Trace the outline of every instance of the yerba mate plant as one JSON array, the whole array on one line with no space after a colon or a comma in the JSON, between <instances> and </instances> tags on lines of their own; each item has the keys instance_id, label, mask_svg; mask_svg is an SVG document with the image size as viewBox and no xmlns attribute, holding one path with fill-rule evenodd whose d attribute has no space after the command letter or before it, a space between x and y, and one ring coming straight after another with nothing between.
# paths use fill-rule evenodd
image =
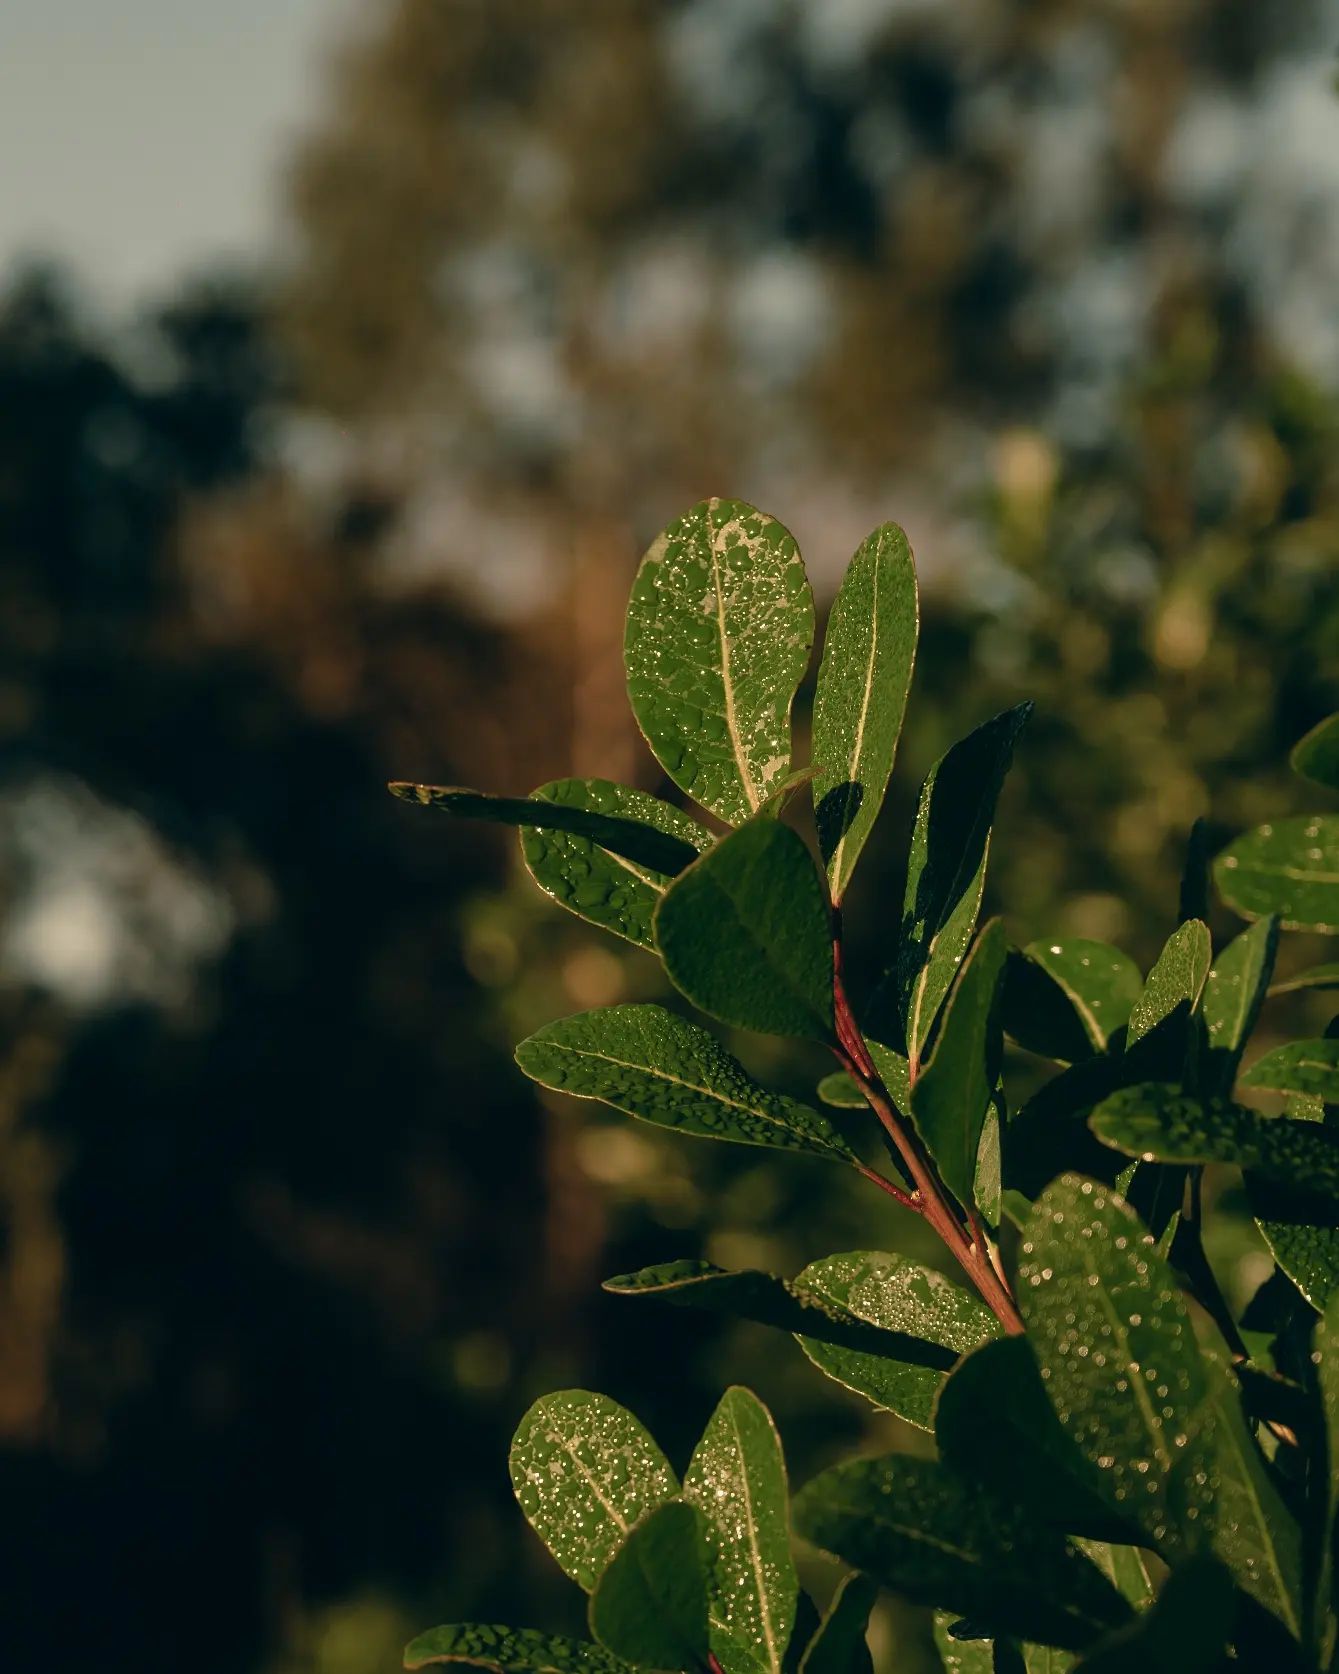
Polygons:
<instances>
[{"instance_id":1,"label":"yerba mate plant","mask_svg":"<svg viewBox=\"0 0 1339 1674\"><path fill-rule=\"evenodd\" d=\"M1281 930L1339 931L1339 815L1305 814L1260 827L1220 854L1212 869L1222 898L1252 923L1215 955L1205 917L1209 879L1193 843L1180 922L1146 977L1118 948L1073 938L1013 947L1000 920L977 926L995 807L1028 706L989 719L933 766L920 791L890 969L871 994L848 994L843 975L843 902L890 780L919 631L915 567L902 530L885 524L857 550L832 611L816 688L812 766L793 768L790 709L810 656L815 613L799 550L782 524L741 502L709 500L670 526L642 560L627 613L626 660L631 707L664 772L727 833L641 791L599 780L559 779L520 799L408 783L391 786L405 800L519 827L524 861L539 886L580 917L659 956L678 992L718 1024L823 1043L837 1062L809 1105L761 1087L704 1026L659 1005L617 1005L550 1023L516 1049L519 1067L537 1082L689 1135L770 1147L854 1171L935 1229L952 1278L889 1252L841 1252L787 1277L681 1260L606 1281L630 1306L678 1305L731 1313L791 1333L818 1370L934 1436L938 1457L860 1458L822 1473L790 1500L781 1444L766 1408L745 1388L727 1391L680 1479L636 1417L601 1395L572 1390L542 1398L522 1420L511 1451L511 1477L523 1511L564 1571L589 1594L590 1642L485 1624L438 1627L407 1647L407 1668L458 1662L512 1674L618 1674L629 1669L737 1674L860 1674L871 1667L864 1629L878 1587L934 1608L938 1646L951 1671L1337 1669L1334 1537L1339 1467L1339 1038L1294 1041L1240 1066L1265 1000L1284 989L1339 987L1339 964L1270 985ZM1220 1292L1201 1245L1203 1168L1234 1164L1276 1269L1237 1321ZM822 1618L797 1585L791 1534L850 1566ZM1339 716L1304 738L1292 760L1303 777L1339 790ZM1002 1077L1003 1039L1054 1067L1040 1091L1012 1111ZM819 855L781 816L810 794Z\"/></svg>"}]
</instances>

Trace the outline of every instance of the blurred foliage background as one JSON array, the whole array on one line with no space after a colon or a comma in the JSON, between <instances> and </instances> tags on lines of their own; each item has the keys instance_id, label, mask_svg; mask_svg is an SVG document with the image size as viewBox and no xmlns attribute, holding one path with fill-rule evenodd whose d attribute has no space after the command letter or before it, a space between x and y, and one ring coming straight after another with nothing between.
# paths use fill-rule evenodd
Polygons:
<instances>
[{"instance_id":1,"label":"blurred foliage background","mask_svg":"<svg viewBox=\"0 0 1339 1674\"><path fill-rule=\"evenodd\" d=\"M814 1167L687 1143L538 1096L509 1060L517 1035L563 1011L658 992L652 961L567 919L520 878L511 841L393 804L381 787L393 775L519 791L569 771L661 787L622 698L621 613L637 556L665 521L710 491L754 500L794 528L824 600L863 533L894 516L918 550L926 615L911 712L887 814L848 909L858 972L882 965L918 776L955 736L1023 695L1039 703L1001 807L989 894L1019 940L1058 931L1110 938L1149 963L1173 923L1188 828L1203 817L1211 840L1308 799L1283 768L1287 745L1339 701L1339 15L1323 0L378 0L343 29L319 115L291 155L285 247L262 273L205 275L127 321L98 314L78 274L32 265L0 297L0 1301L0 1626L11 1667L212 1674L371 1674L427 1622L469 1616L575 1628L581 1603L528 1537L505 1480L505 1444L524 1406L545 1388L589 1382L635 1407L680 1464L724 1384L747 1380L778 1411L796 1479L848 1446L890 1437L776 1336L602 1297L601 1276L680 1254L791 1271L832 1248L919 1244L919 1228ZM802 1094L823 1066L758 1040L735 1043L754 1068ZM917 1619L891 1610L880 1626L885 1667L930 1668ZM1238 1290L1260 1274L1245 1229L1219 1252ZM1299 1000L1278 1026L1319 1027L1314 1001Z\"/></svg>"}]
</instances>

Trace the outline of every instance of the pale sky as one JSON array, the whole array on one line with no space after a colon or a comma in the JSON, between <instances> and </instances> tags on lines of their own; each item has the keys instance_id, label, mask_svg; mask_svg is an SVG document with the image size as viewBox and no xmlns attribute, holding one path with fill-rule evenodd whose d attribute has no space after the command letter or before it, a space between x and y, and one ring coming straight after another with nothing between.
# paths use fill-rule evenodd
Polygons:
<instances>
[{"instance_id":1,"label":"pale sky","mask_svg":"<svg viewBox=\"0 0 1339 1674\"><path fill-rule=\"evenodd\" d=\"M249 263L273 245L281 170L289 145L321 98L323 57L349 14L349 0L0 0L0 279L28 253L67 257L94 292L115 304L168 288L181 274L222 260Z\"/></svg>"}]
</instances>

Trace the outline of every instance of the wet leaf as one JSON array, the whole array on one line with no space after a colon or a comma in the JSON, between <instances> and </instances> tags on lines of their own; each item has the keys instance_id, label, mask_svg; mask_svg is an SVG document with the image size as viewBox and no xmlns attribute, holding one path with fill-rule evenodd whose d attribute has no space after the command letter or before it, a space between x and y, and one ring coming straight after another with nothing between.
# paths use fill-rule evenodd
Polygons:
<instances>
[{"instance_id":1,"label":"wet leaf","mask_svg":"<svg viewBox=\"0 0 1339 1674\"><path fill-rule=\"evenodd\" d=\"M1290 977L1274 982L1269 989L1269 996L1310 989L1326 990L1339 988L1339 963L1327 963L1308 968Z\"/></svg>"},{"instance_id":2,"label":"wet leaf","mask_svg":"<svg viewBox=\"0 0 1339 1674\"><path fill-rule=\"evenodd\" d=\"M1148 1078L1178 1079L1184 1070L1190 1038L1189 1023L1200 1002L1211 965L1212 949L1208 927L1194 918L1183 923L1168 940L1145 981L1144 988L1131 1009L1126 1035L1126 1052L1131 1055L1138 1046L1137 1064Z\"/></svg>"},{"instance_id":3,"label":"wet leaf","mask_svg":"<svg viewBox=\"0 0 1339 1674\"><path fill-rule=\"evenodd\" d=\"M787 1478L780 1440L768 1409L749 1390L734 1386L724 1394L695 1450L684 1480L684 1496L701 1511L708 1555L711 1647L727 1674L755 1669L780 1674L795 1617L798 1585L790 1550Z\"/></svg>"},{"instance_id":4,"label":"wet leaf","mask_svg":"<svg viewBox=\"0 0 1339 1674\"><path fill-rule=\"evenodd\" d=\"M1206 1036L1203 1088L1208 1094L1228 1095L1232 1090L1243 1050L1255 1026L1271 980L1278 943L1278 920L1267 916L1236 937L1212 964L1204 989L1202 1005Z\"/></svg>"},{"instance_id":5,"label":"wet leaf","mask_svg":"<svg viewBox=\"0 0 1339 1674\"><path fill-rule=\"evenodd\" d=\"M459 1664L493 1671L497 1674L628 1674L628 1665L597 1645L532 1630L519 1630L491 1624L459 1624L437 1627L413 1639L404 1651L404 1668L411 1671L433 1666Z\"/></svg>"},{"instance_id":6,"label":"wet leaf","mask_svg":"<svg viewBox=\"0 0 1339 1674\"><path fill-rule=\"evenodd\" d=\"M1017 1296L1048 1396L1060 1423L1098 1473L1098 1491L1117 1517L1137 1524L1160 1553L1174 1554L1194 1548L1206 1535L1210 1456L1206 1435L1210 1383L1176 1279L1127 1205L1105 1186L1068 1174L1048 1187L1034 1205L1021 1250Z\"/></svg>"},{"instance_id":7,"label":"wet leaf","mask_svg":"<svg viewBox=\"0 0 1339 1674\"><path fill-rule=\"evenodd\" d=\"M640 1668L672 1671L701 1669L709 1652L708 1608L709 1592L708 1559L703 1521L696 1507L682 1500L672 1500L646 1515L632 1530L610 1560L591 1595L589 1610L590 1630L605 1649Z\"/></svg>"},{"instance_id":8,"label":"wet leaf","mask_svg":"<svg viewBox=\"0 0 1339 1674\"><path fill-rule=\"evenodd\" d=\"M756 813L791 768L791 704L810 657L814 628L813 598L795 540L779 522L743 502L713 498L695 506L657 537L638 569L628 608L625 649L629 697L640 728L667 773L690 797L734 825Z\"/></svg>"},{"instance_id":9,"label":"wet leaf","mask_svg":"<svg viewBox=\"0 0 1339 1674\"><path fill-rule=\"evenodd\" d=\"M1094 1133L1105 1143L1131 1156L1157 1161L1195 1164L1210 1162L1230 1163L1287 1186L1303 1180L1310 1194L1339 1195L1339 1134L1316 1123L1282 1117L1270 1118L1224 1099L1196 1100L1162 1083L1146 1083L1114 1093L1097 1108L1090 1121Z\"/></svg>"},{"instance_id":10,"label":"wet leaf","mask_svg":"<svg viewBox=\"0 0 1339 1674\"><path fill-rule=\"evenodd\" d=\"M897 1330L885 1330L866 1321L818 1290L806 1289L801 1283L754 1270L728 1271L707 1262L687 1259L655 1266L604 1281L603 1289L615 1295L661 1298L666 1302L749 1320L842 1347L944 1371L954 1363L954 1351Z\"/></svg>"},{"instance_id":11,"label":"wet leaf","mask_svg":"<svg viewBox=\"0 0 1339 1674\"><path fill-rule=\"evenodd\" d=\"M804 1269L793 1283L869 1324L950 1350L955 1357L1000 1334L1000 1325L982 1303L941 1274L893 1253L860 1251L826 1257ZM944 1378L944 1370L908 1360L893 1360L825 1342L806 1334L798 1338L808 1358L831 1378L922 1429L931 1429L935 1401Z\"/></svg>"},{"instance_id":12,"label":"wet leaf","mask_svg":"<svg viewBox=\"0 0 1339 1674\"><path fill-rule=\"evenodd\" d=\"M520 834L523 859L534 881L558 903L581 918L643 948L653 949L652 920L654 910L670 879L668 874L650 869L603 848L590 837L569 831L522 826ZM695 853L705 852L715 839L681 811L643 792L602 779L562 779L542 786L533 793L535 798L604 815L630 819L655 828L690 845Z\"/></svg>"},{"instance_id":13,"label":"wet leaf","mask_svg":"<svg viewBox=\"0 0 1339 1674\"><path fill-rule=\"evenodd\" d=\"M854 1572L843 1577L818 1628L809 1642L800 1663L800 1674L873 1674L873 1664L866 1638L869 1616L878 1595L877 1584L866 1576Z\"/></svg>"},{"instance_id":14,"label":"wet leaf","mask_svg":"<svg viewBox=\"0 0 1339 1674\"><path fill-rule=\"evenodd\" d=\"M675 880L662 899L653 920L656 942L672 981L695 1005L723 1022L757 1031L829 1042L833 1037L833 958L829 909L814 862L802 839L790 828L764 816L730 834Z\"/></svg>"},{"instance_id":15,"label":"wet leaf","mask_svg":"<svg viewBox=\"0 0 1339 1674\"><path fill-rule=\"evenodd\" d=\"M1290 754L1290 765L1299 776L1332 790L1339 790L1339 713L1326 717L1309 731L1293 748Z\"/></svg>"},{"instance_id":16,"label":"wet leaf","mask_svg":"<svg viewBox=\"0 0 1339 1674\"><path fill-rule=\"evenodd\" d=\"M833 606L828 624L814 702L812 751L821 768L814 781L814 800L820 848L825 859L833 901L840 902L882 805L903 722L917 643L918 609L915 567L905 533L893 523L874 530L855 553Z\"/></svg>"},{"instance_id":17,"label":"wet leaf","mask_svg":"<svg viewBox=\"0 0 1339 1674\"><path fill-rule=\"evenodd\" d=\"M642 1517L680 1492L677 1478L648 1432L632 1414L602 1394L569 1389L542 1397L524 1415L511 1445L510 1470L514 1491L525 1515L563 1570L589 1592L595 1585L615 1551Z\"/></svg>"},{"instance_id":18,"label":"wet leaf","mask_svg":"<svg viewBox=\"0 0 1339 1674\"><path fill-rule=\"evenodd\" d=\"M1243 1087L1308 1095L1326 1102L1339 1102L1339 1039L1321 1038L1289 1043L1274 1049L1255 1061L1240 1079Z\"/></svg>"},{"instance_id":19,"label":"wet leaf","mask_svg":"<svg viewBox=\"0 0 1339 1674\"><path fill-rule=\"evenodd\" d=\"M955 1611L993 1633L1010 1632L1035 1641L1080 1649L1129 1616L1129 1607L1098 1569L1055 1533L1031 1521L1005 1502L996 1501L937 1462L902 1456L852 1461L820 1474L795 1498L795 1529L804 1538L915 1602Z\"/></svg>"},{"instance_id":20,"label":"wet leaf","mask_svg":"<svg viewBox=\"0 0 1339 1674\"><path fill-rule=\"evenodd\" d=\"M699 857L696 843L639 819L598 811L571 801L556 801L542 795L523 798L494 796L474 789L393 782L388 787L399 800L432 807L463 817L508 825L567 832L590 839L605 849L650 870L673 876Z\"/></svg>"},{"instance_id":21,"label":"wet leaf","mask_svg":"<svg viewBox=\"0 0 1339 1674\"><path fill-rule=\"evenodd\" d=\"M911 1105L916 1127L946 1186L964 1207L974 1203L974 1184L982 1131L997 1083L1000 1049L997 1009L999 989L1008 945L1001 920L994 920L984 927L964 962L952 990L933 1053L911 1091Z\"/></svg>"},{"instance_id":22,"label":"wet leaf","mask_svg":"<svg viewBox=\"0 0 1339 1674\"><path fill-rule=\"evenodd\" d=\"M941 1458L960 1475L1058 1529L1099 1538L1130 1538L1131 1520L1115 1517L1103 1493L1098 1469L1062 1427L1048 1398L1031 1345L1024 1338L1008 1337L989 1342L964 1358L942 1386L935 1415L935 1432Z\"/></svg>"},{"instance_id":23,"label":"wet leaf","mask_svg":"<svg viewBox=\"0 0 1339 1674\"><path fill-rule=\"evenodd\" d=\"M1064 1064L1076 1063L1106 1049L1113 1034L1124 1026L1144 983L1137 966L1121 951L1102 942L1073 938L1034 941L1021 953L1011 955L1005 978L1003 1021L1007 1034L1025 1049Z\"/></svg>"},{"instance_id":24,"label":"wet leaf","mask_svg":"<svg viewBox=\"0 0 1339 1674\"><path fill-rule=\"evenodd\" d=\"M1017 739L1033 707L1025 703L997 716L951 748L930 771L922 787L912 835L898 952L892 977L892 1003L910 1059L917 1064L939 1010L973 935L982 892L990 829L996 803Z\"/></svg>"},{"instance_id":25,"label":"wet leaf","mask_svg":"<svg viewBox=\"0 0 1339 1674\"><path fill-rule=\"evenodd\" d=\"M995 1674L994 1644L988 1639L963 1639L954 1637L952 1630L958 1619L954 1612L936 1612L933 1619L933 1638L946 1674Z\"/></svg>"},{"instance_id":26,"label":"wet leaf","mask_svg":"<svg viewBox=\"0 0 1339 1674\"><path fill-rule=\"evenodd\" d=\"M796 1101L758 1086L707 1030L656 1005L621 1005L578 1014L546 1025L515 1048L516 1061L527 1076L546 1087L578 1097L598 1099L637 1118L690 1135L785 1149L850 1161L854 1155L826 1116Z\"/></svg>"},{"instance_id":27,"label":"wet leaf","mask_svg":"<svg viewBox=\"0 0 1339 1674\"><path fill-rule=\"evenodd\" d=\"M1172 1572L1153 1606L1076 1664L1079 1674L1214 1674L1222 1667L1232 1631L1235 1604L1230 1578L1218 1563L1201 1556Z\"/></svg>"},{"instance_id":28,"label":"wet leaf","mask_svg":"<svg viewBox=\"0 0 1339 1674\"><path fill-rule=\"evenodd\" d=\"M1339 816L1304 815L1260 826L1229 845L1214 862L1214 877L1222 898L1245 917L1254 918L1276 913L1285 929L1310 929L1332 934L1339 928Z\"/></svg>"},{"instance_id":29,"label":"wet leaf","mask_svg":"<svg viewBox=\"0 0 1339 1674\"><path fill-rule=\"evenodd\" d=\"M1324 1311L1333 1296L1339 1293L1339 1199L1322 1200L1258 1178L1246 1178L1249 1205L1272 1256L1316 1311Z\"/></svg>"}]
</instances>

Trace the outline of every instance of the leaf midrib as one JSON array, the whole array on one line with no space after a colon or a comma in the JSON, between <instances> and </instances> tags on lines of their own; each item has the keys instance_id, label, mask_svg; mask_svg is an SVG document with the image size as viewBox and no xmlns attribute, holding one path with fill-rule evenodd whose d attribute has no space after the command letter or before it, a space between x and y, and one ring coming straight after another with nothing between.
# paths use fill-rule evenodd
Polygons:
<instances>
[{"instance_id":1,"label":"leaf midrib","mask_svg":"<svg viewBox=\"0 0 1339 1674\"><path fill-rule=\"evenodd\" d=\"M761 804L761 797L754 783L751 769L740 737L731 670L730 638L727 627L725 603L719 559L718 536L723 536L725 525L715 526L714 517L720 502L714 498L710 503L707 525L714 591L716 596L718 633L721 649L721 670L725 721L745 797L752 811L756 811Z\"/></svg>"},{"instance_id":2,"label":"leaf midrib","mask_svg":"<svg viewBox=\"0 0 1339 1674\"><path fill-rule=\"evenodd\" d=\"M842 794L842 834L833 855L831 868L834 890L834 905L838 902L844 892L842 863L848 836L859 811L859 803L848 819L848 811L859 786L858 778L865 731L871 702L879 634L879 612L878 608L880 564L876 555L872 568L871 619L870 647L858 721L850 759L848 782Z\"/></svg>"}]
</instances>

